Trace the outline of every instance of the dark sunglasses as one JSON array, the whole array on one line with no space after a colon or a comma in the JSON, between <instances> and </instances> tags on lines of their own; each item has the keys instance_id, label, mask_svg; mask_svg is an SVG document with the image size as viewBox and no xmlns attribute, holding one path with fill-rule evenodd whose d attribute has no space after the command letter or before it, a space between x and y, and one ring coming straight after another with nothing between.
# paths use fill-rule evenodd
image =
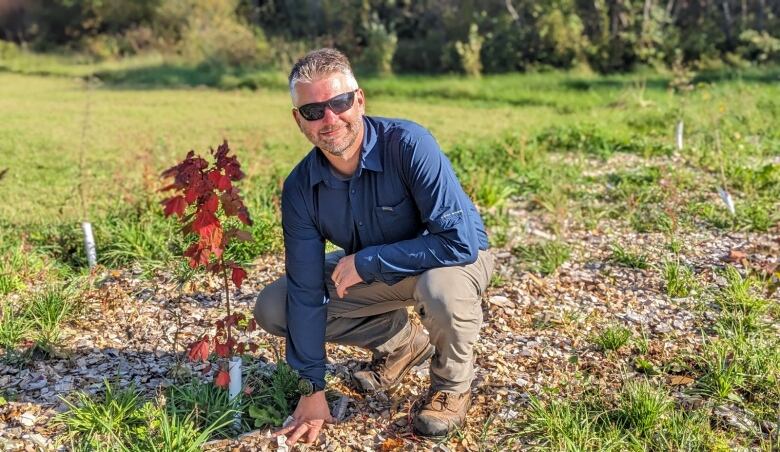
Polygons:
<instances>
[{"instance_id":1,"label":"dark sunglasses","mask_svg":"<svg viewBox=\"0 0 780 452\"><path fill-rule=\"evenodd\" d=\"M353 106L356 90L344 93L322 102L319 102L306 104L296 108L304 119L308 121L314 121L322 119L324 117L326 108L330 108L331 111L336 114L340 114L348 110Z\"/></svg>"}]
</instances>

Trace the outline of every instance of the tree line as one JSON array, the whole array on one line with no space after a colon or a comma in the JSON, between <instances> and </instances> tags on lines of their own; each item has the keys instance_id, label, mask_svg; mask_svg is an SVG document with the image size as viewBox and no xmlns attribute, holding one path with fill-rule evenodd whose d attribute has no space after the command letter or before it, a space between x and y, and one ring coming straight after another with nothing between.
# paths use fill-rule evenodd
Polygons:
<instances>
[{"instance_id":1,"label":"tree line","mask_svg":"<svg viewBox=\"0 0 780 452\"><path fill-rule=\"evenodd\" d=\"M235 65L287 65L311 47L333 46L345 51L362 71L383 74L394 72L463 73L472 75L550 68L570 68L586 66L603 73L631 70L639 65L668 66L681 62L703 68L731 65L761 64L780 61L780 0L343 0L7 0L0 2L0 39L36 50L68 50L84 52L98 58L112 58L152 51L174 54L198 62Z\"/></svg>"}]
</instances>

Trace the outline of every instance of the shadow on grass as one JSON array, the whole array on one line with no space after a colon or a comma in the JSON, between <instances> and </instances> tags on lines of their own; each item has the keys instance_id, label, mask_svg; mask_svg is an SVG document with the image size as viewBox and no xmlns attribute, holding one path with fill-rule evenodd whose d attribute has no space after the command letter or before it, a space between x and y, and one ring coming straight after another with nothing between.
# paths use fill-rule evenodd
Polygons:
<instances>
[{"instance_id":1,"label":"shadow on grass","mask_svg":"<svg viewBox=\"0 0 780 452\"><path fill-rule=\"evenodd\" d=\"M110 88L114 87L124 89L158 89L189 88L202 86L221 89L262 89L285 90L287 85L285 77L281 72L264 69L246 69L222 66L208 65L189 66L185 65L161 64L161 65L141 67L128 69L98 71L93 75Z\"/></svg>"}]
</instances>

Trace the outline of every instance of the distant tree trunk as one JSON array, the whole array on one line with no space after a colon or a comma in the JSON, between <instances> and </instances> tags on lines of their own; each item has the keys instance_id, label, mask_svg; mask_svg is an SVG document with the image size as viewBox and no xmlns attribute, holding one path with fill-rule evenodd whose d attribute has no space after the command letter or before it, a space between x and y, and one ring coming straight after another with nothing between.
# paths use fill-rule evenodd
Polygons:
<instances>
[{"instance_id":1,"label":"distant tree trunk","mask_svg":"<svg viewBox=\"0 0 780 452\"><path fill-rule=\"evenodd\" d=\"M724 17L723 30L727 41L730 48L733 44L732 23L733 21L728 0L722 0L721 4L722 6Z\"/></svg>"},{"instance_id":2,"label":"distant tree trunk","mask_svg":"<svg viewBox=\"0 0 780 452\"><path fill-rule=\"evenodd\" d=\"M759 0L759 8L757 14L757 27L758 31L764 31L764 22L767 5L765 0Z\"/></svg>"}]
</instances>

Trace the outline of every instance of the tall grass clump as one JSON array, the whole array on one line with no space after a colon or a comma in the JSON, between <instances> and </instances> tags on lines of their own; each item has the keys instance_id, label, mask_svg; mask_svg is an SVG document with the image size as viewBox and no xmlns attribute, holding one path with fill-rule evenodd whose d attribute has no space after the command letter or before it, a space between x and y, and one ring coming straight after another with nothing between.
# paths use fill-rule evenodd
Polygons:
<instances>
[{"instance_id":1,"label":"tall grass clump","mask_svg":"<svg viewBox=\"0 0 780 452\"><path fill-rule=\"evenodd\" d=\"M621 325L611 325L593 338L593 342L602 350L606 352L615 351L627 344L631 336L631 331Z\"/></svg>"},{"instance_id":2,"label":"tall grass clump","mask_svg":"<svg viewBox=\"0 0 780 452\"><path fill-rule=\"evenodd\" d=\"M664 263L663 270L663 274L665 285L665 290L668 296L676 298L686 297L692 294L697 289L697 284L692 269L676 260L671 260Z\"/></svg>"},{"instance_id":3,"label":"tall grass clump","mask_svg":"<svg viewBox=\"0 0 780 452\"><path fill-rule=\"evenodd\" d=\"M17 349L21 342L32 333L33 326L23 309L19 309L12 305L9 300L0 304L0 347L4 352L3 359L6 361L12 361L19 356Z\"/></svg>"},{"instance_id":4,"label":"tall grass clump","mask_svg":"<svg viewBox=\"0 0 780 452\"><path fill-rule=\"evenodd\" d=\"M210 383L203 382L196 378L194 378L187 382L170 386L166 392L166 409L171 416L175 416L179 419L189 418L197 428L203 429L220 424L220 419L229 418L242 411L242 401L240 396L231 401L227 391ZM222 425L213 429L215 435L221 437L229 437L233 433L231 425ZM244 429L248 428L247 419L242 418Z\"/></svg>"},{"instance_id":5,"label":"tall grass clump","mask_svg":"<svg viewBox=\"0 0 780 452\"><path fill-rule=\"evenodd\" d=\"M74 301L76 293L74 287L61 283L54 283L46 286L31 295L27 309L26 314L35 327L37 335L35 347L45 352L51 353L60 340L62 323L74 312L75 306Z\"/></svg>"},{"instance_id":6,"label":"tall grass clump","mask_svg":"<svg viewBox=\"0 0 780 452\"><path fill-rule=\"evenodd\" d=\"M612 415L615 423L625 430L631 431L638 435L645 436L660 424L663 417L668 415L673 407L672 400L666 392L643 380L638 381L630 381L625 384L620 395L617 408Z\"/></svg>"},{"instance_id":7,"label":"tall grass clump","mask_svg":"<svg viewBox=\"0 0 780 452\"><path fill-rule=\"evenodd\" d=\"M66 437L74 443L86 445L93 449L100 449L108 445L120 446L129 442L137 429L142 428L146 423L144 417L140 411L139 393L134 387L119 389L105 380L105 394L101 397L95 398L83 392L76 392L73 400L63 399L68 410L56 417L55 421L65 426L67 430Z\"/></svg>"}]
</instances>

